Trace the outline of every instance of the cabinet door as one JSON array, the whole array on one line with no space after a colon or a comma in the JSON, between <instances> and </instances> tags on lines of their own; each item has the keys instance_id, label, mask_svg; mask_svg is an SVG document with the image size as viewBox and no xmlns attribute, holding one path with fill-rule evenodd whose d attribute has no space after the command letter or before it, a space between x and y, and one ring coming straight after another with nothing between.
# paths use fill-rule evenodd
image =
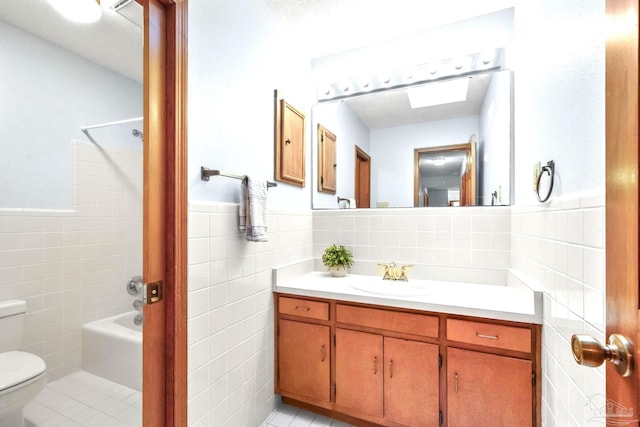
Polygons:
<instances>
[{"instance_id":1,"label":"cabinet door","mask_svg":"<svg viewBox=\"0 0 640 427\"><path fill-rule=\"evenodd\" d=\"M318 123L318 139L319 143L318 148L318 191L336 194L337 182L336 176L337 172L336 155L336 136L322 125Z\"/></svg>"},{"instance_id":2,"label":"cabinet door","mask_svg":"<svg viewBox=\"0 0 640 427\"><path fill-rule=\"evenodd\" d=\"M336 336L336 405L363 414L382 417L383 413L382 399L383 379L383 337L379 335L342 329L337 328Z\"/></svg>"},{"instance_id":3,"label":"cabinet door","mask_svg":"<svg viewBox=\"0 0 640 427\"><path fill-rule=\"evenodd\" d=\"M384 418L390 422L413 427L439 426L439 349L438 345L400 339L385 337L384 342L385 379L384 388Z\"/></svg>"},{"instance_id":4,"label":"cabinet door","mask_svg":"<svg viewBox=\"0 0 640 427\"><path fill-rule=\"evenodd\" d=\"M449 348L447 352L447 391L448 425L457 427L472 426L533 426L532 400L532 386L531 379L533 370L531 361L472 351Z\"/></svg>"},{"instance_id":5,"label":"cabinet door","mask_svg":"<svg viewBox=\"0 0 640 427\"><path fill-rule=\"evenodd\" d=\"M277 179L304 187L305 181L305 118L303 114L285 101L281 100L282 123L281 123L280 160L280 175Z\"/></svg>"},{"instance_id":6,"label":"cabinet door","mask_svg":"<svg viewBox=\"0 0 640 427\"><path fill-rule=\"evenodd\" d=\"M330 328L326 326L280 319L279 324L278 349L278 357L279 389L282 394L292 394L309 398L317 401L328 402L330 398Z\"/></svg>"}]
</instances>

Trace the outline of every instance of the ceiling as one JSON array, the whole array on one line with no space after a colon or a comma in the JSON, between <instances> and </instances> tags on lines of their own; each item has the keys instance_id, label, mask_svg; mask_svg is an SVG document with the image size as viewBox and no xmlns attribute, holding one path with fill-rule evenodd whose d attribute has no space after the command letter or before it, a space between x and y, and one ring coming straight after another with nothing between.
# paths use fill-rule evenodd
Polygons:
<instances>
[{"instance_id":1,"label":"ceiling","mask_svg":"<svg viewBox=\"0 0 640 427\"><path fill-rule=\"evenodd\" d=\"M382 128L449 119L479 114L491 76L491 73L461 78L469 79L467 97L465 101L414 109L411 108L406 88L385 91L348 98L344 100L355 114L371 129Z\"/></svg>"},{"instance_id":2,"label":"ceiling","mask_svg":"<svg viewBox=\"0 0 640 427\"><path fill-rule=\"evenodd\" d=\"M115 12L108 7L115 0L101 0L103 14L98 22L90 24L76 24L62 17L44 0L0 0L0 20L8 23L49 41L72 52L134 80L141 82L143 65L142 60L143 43L142 22L142 7L133 0L122 10L123 14Z\"/></svg>"},{"instance_id":3,"label":"ceiling","mask_svg":"<svg viewBox=\"0 0 640 427\"><path fill-rule=\"evenodd\" d=\"M307 52L311 58L351 49L393 38L427 30L431 28L512 7L516 0L449 0L445 1L435 0L264 0L280 19L307 40ZM101 0L104 15L98 22L91 24L75 24L59 16L45 0L0 0L0 19L50 41L70 51L137 81L142 80L142 56L143 36L139 21L136 26L127 18L113 11L108 7L117 0ZM141 7L134 0L126 7L140 9L133 12L134 20L142 20ZM326 31L326 23L331 22L331 31Z\"/></svg>"},{"instance_id":4,"label":"ceiling","mask_svg":"<svg viewBox=\"0 0 640 427\"><path fill-rule=\"evenodd\" d=\"M509 8L515 5L516 0L331 0L265 0L268 6L286 23L294 27L296 34L301 34L305 39L310 58L314 58L424 31L444 25Z\"/></svg>"}]
</instances>

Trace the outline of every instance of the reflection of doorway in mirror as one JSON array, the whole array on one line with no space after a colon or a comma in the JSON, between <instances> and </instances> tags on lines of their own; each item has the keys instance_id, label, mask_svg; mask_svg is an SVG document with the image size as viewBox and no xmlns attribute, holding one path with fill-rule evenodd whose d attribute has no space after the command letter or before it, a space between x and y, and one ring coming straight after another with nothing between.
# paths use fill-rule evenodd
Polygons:
<instances>
[{"instance_id":1,"label":"reflection of doorway in mirror","mask_svg":"<svg viewBox=\"0 0 640 427\"><path fill-rule=\"evenodd\" d=\"M359 208L370 208L370 188L371 166L371 157L357 145L355 147L355 173L354 194L356 201L356 206Z\"/></svg>"},{"instance_id":2,"label":"reflection of doorway in mirror","mask_svg":"<svg viewBox=\"0 0 640 427\"><path fill-rule=\"evenodd\" d=\"M414 149L414 207L420 207L471 206L476 205L476 162L475 137L471 136L469 143Z\"/></svg>"}]
</instances>

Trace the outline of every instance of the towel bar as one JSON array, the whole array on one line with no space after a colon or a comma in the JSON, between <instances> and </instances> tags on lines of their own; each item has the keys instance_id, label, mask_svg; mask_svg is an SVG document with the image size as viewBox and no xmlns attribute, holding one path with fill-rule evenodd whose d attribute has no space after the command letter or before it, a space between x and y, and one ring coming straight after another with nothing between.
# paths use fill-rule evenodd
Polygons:
<instances>
[{"instance_id":1,"label":"towel bar","mask_svg":"<svg viewBox=\"0 0 640 427\"><path fill-rule=\"evenodd\" d=\"M226 173L219 170L210 169L203 166L201 168L201 180L205 181L209 181L211 176L223 176L236 179L245 180L246 176L239 175ZM278 183L267 181L267 187L276 187Z\"/></svg>"}]
</instances>

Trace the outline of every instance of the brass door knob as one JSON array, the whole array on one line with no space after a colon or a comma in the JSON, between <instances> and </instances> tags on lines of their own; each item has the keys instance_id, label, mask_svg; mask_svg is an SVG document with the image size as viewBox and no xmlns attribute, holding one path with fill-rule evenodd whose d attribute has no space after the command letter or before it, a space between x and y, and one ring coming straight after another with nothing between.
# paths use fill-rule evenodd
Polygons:
<instances>
[{"instance_id":1,"label":"brass door knob","mask_svg":"<svg viewBox=\"0 0 640 427\"><path fill-rule=\"evenodd\" d=\"M595 367L599 366L606 360L610 361L615 367L618 374L624 377L630 376L633 370L633 356L631 342L623 335L613 334L609 338L608 345L603 345L594 338L588 335L573 335L571 341L573 357L578 364L591 367Z\"/></svg>"}]
</instances>

